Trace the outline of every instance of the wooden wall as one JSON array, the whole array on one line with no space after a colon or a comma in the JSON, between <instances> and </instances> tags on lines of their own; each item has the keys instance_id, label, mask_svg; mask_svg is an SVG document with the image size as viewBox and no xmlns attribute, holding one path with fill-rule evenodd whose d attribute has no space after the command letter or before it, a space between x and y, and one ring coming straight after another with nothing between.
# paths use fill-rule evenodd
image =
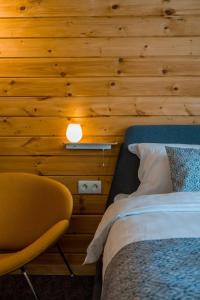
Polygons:
<instances>
[{"instance_id":1,"label":"wooden wall","mask_svg":"<svg viewBox=\"0 0 200 300\"><path fill-rule=\"evenodd\" d=\"M65 134L66 127L69 122L77 122L82 123L85 141L121 141L125 128L135 124L143 124L200 123L200 0L22 0L0 0L0 171L30 172L54 178L66 184L74 195L74 211L69 231L62 240L63 247L74 269L80 274L93 273L94 267L80 267L86 248L101 217L104 207L114 169L118 147L105 154L105 166L103 166L102 152L91 151L75 152L64 150ZM53 249L30 264L29 268L33 273L48 274L63 274L65 269L58 255ZM100 179L103 183L103 194L99 196L80 196L77 192L77 183L78 179Z\"/></svg>"}]
</instances>

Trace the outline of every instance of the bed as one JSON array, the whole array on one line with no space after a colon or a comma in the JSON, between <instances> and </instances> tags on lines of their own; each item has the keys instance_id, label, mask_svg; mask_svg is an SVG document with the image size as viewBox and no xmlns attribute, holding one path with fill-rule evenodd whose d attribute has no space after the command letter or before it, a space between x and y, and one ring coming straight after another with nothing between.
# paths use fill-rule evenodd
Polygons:
<instances>
[{"instance_id":1,"label":"bed","mask_svg":"<svg viewBox=\"0 0 200 300\"><path fill-rule=\"evenodd\" d=\"M130 298L130 289L135 290L131 295L131 299L200 299L200 238L192 239L175 239L165 240L160 240L143 242L131 243L121 249L112 259L106 268L107 276L105 274L103 286L108 291L102 296L103 300L118 299L123 300ZM115 196L120 193L130 194L137 189L140 183L138 176L138 169L140 161L136 155L131 154L128 150L128 145L134 143L157 143L180 144L200 144L200 125L156 125L154 126L133 126L127 129L125 136L124 142L121 147L111 188L107 203L107 208L111 205ZM93 294L93 300L97 300L101 298L102 292L102 258L99 258L97 266ZM173 271L181 268L181 272L176 274L175 278L170 275ZM191 279L187 285L184 281L183 274L188 274L186 280ZM171 261L170 251L178 253ZM148 269L148 262L152 260L151 270ZM160 276L159 271L165 273L164 277ZM143 275L140 268L144 269ZM135 256L131 256L133 252Z\"/></svg>"}]
</instances>

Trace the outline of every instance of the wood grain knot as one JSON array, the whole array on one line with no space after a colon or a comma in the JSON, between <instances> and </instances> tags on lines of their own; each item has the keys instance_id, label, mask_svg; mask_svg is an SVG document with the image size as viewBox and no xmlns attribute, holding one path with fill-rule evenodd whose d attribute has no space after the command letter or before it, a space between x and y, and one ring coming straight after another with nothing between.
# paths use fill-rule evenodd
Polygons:
<instances>
[{"instance_id":1,"label":"wood grain knot","mask_svg":"<svg viewBox=\"0 0 200 300\"><path fill-rule=\"evenodd\" d=\"M115 86L115 82L111 82L110 86L111 84L111 86Z\"/></svg>"},{"instance_id":2,"label":"wood grain knot","mask_svg":"<svg viewBox=\"0 0 200 300\"><path fill-rule=\"evenodd\" d=\"M20 9L22 11L23 11L27 8L25 6L21 6Z\"/></svg>"},{"instance_id":3,"label":"wood grain knot","mask_svg":"<svg viewBox=\"0 0 200 300\"><path fill-rule=\"evenodd\" d=\"M121 63L124 61L123 58L120 57L118 60L120 64Z\"/></svg>"},{"instance_id":4,"label":"wood grain knot","mask_svg":"<svg viewBox=\"0 0 200 300\"><path fill-rule=\"evenodd\" d=\"M167 74L168 72L168 70L167 69L163 69L162 72L163 74Z\"/></svg>"},{"instance_id":5,"label":"wood grain knot","mask_svg":"<svg viewBox=\"0 0 200 300\"><path fill-rule=\"evenodd\" d=\"M176 86L174 86L173 89L174 91L178 91L180 89Z\"/></svg>"},{"instance_id":6,"label":"wood grain knot","mask_svg":"<svg viewBox=\"0 0 200 300\"><path fill-rule=\"evenodd\" d=\"M114 4L113 6L112 4L112 9L118 9L119 7L119 5L118 4Z\"/></svg>"},{"instance_id":7,"label":"wood grain knot","mask_svg":"<svg viewBox=\"0 0 200 300\"><path fill-rule=\"evenodd\" d=\"M62 72L60 73L61 77L65 77L66 75L66 73L64 72Z\"/></svg>"},{"instance_id":8,"label":"wood grain knot","mask_svg":"<svg viewBox=\"0 0 200 300\"><path fill-rule=\"evenodd\" d=\"M173 9L166 9L165 12L166 15L174 15L176 11Z\"/></svg>"}]
</instances>

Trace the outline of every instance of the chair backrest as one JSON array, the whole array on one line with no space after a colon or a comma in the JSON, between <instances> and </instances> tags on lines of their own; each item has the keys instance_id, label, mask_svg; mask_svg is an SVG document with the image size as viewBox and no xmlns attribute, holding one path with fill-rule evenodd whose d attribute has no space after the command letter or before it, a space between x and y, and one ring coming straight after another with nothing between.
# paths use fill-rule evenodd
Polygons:
<instances>
[{"instance_id":1,"label":"chair backrest","mask_svg":"<svg viewBox=\"0 0 200 300\"><path fill-rule=\"evenodd\" d=\"M73 200L70 192L65 186L58 182L49 178L39 176L31 174L19 173L0 173L0 250L14 250L21 249L28 245L38 238L52 226L62 220L70 219L72 212Z\"/></svg>"}]
</instances>

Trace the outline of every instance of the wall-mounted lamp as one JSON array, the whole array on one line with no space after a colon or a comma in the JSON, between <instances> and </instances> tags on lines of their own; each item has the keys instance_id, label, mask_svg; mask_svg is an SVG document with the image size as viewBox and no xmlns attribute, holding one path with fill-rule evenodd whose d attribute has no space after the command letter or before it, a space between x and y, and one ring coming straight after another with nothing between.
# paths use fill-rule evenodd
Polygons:
<instances>
[{"instance_id":1,"label":"wall-mounted lamp","mask_svg":"<svg viewBox=\"0 0 200 300\"><path fill-rule=\"evenodd\" d=\"M82 128L80 124L76 124L72 123L68 125L66 131L66 136L68 140L71 143L66 143L65 147L67 148L65 149L78 150L109 150L113 147L111 146L117 144L115 143L78 143L81 139L83 134L82 133Z\"/></svg>"},{"instance_id":2,"label":"wall-mounted lamp","mask_svg":"<svg viewBox=\"0 0 200 300\"><path fill-rule=\"evenodd\" d=\"M72 143L78 143L81 139L83 134L82 133L82 128L80 124L74 124L72 123L68 125L66 131L66 136L68 140Z\"/></svg>"}]
</instances>

